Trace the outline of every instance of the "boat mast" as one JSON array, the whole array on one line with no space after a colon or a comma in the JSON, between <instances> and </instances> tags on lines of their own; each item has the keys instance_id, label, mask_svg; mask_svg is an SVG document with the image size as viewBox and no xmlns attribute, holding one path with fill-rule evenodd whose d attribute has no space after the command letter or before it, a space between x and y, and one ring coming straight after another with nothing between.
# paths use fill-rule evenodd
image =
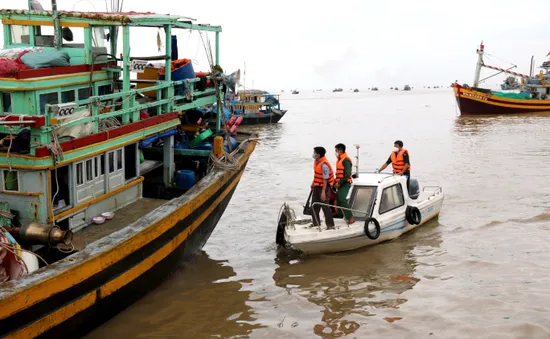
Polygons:
<instances>
[{"instance_id":1,"label":"boat mast","mask_svg":"<svg viewBox=\"0 0 550 339\"><path fill-rule=\"evenodd\" d=\"M479 83L481 68L483 65L483 59L484 49L483 40L480 45L480 48L476 51L478 55L478 59L476 67L475 76L474 80L473 87L478 87Z\"/></svg>"},{"instance_id":2,"label":"boat mast","mask_svg":"<svg viewBox=\"0 0 550 339\"><path fill-rule=\"evenodd\" d=\"M56 50L58 50L61 44L61 40L60 27L57 9L57 1L55 0L51 0L52 8L52 15L54 23L54 46Z\"/></svg>"}]
</instances>

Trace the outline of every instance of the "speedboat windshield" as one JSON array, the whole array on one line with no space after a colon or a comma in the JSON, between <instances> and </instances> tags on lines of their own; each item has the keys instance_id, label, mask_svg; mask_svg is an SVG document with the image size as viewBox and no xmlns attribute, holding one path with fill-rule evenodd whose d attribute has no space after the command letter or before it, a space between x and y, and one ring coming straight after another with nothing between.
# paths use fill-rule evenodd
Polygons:
<instances>
[{"instance_id":1,"label":"speedboat windshield","mask_svg":"<svg viewBox=\"0 0 550 339\"><path fill-rule=\"evenodd\" d=\"M350 198L350 205L353 212L354 217L358 220L365 220L366 218L371 216L373 203L376 196L376 186L354 186Z\"/></svg>"}]
</instances>

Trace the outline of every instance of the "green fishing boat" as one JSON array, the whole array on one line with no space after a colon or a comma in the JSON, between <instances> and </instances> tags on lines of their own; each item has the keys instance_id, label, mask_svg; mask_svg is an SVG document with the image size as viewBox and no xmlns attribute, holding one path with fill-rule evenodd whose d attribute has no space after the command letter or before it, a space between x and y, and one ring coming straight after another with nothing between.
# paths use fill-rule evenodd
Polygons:
<instances>
[{"instance_id":1,"label":"green fishing boat","mask_svg":"<svg viewBox=\"0 0 550 339\"><path fill-rule=\"evenodd\" d=\"M197 24L192 18L148 13L86 13L58 11L53 0L51 12L38 9L29 0L29 10L1 10L4 44L0 56L0 337L15 338L48 337L77 337L119 312L187 263L204 245L228 205L257 142L256 135L230 131L220 110L226 89L234 86L220 67L219 38L221 27ZM176 30L197 30L204 42L210 63L208 72L196 73L184 68L190 63L175 56L174 37ZM139 56L132 52L129 39L137 27L152 29L165 41L159 56ZM143 76L153 62L162 63L167 70L152 78ZM203 115L204 108L217 103L218 114ZM215 36L215 49L210 48L209 35Z\"/></svg>"}]
</instances>

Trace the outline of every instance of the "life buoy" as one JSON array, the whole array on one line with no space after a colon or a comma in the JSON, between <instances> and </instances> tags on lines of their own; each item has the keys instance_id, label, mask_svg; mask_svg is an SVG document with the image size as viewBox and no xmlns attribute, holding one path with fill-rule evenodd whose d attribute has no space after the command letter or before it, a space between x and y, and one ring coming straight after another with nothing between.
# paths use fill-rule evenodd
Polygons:
<instances>
[{"instance_id":1,"label":"life buoy","mask_svg":"<svg viewBox=\"0 0 550 339\"><path fill-rule=\"evenodd\" d=\"M376 240L379 236L381 232L380 225L378 221L374 218L370 217L365 220L364 227L364 231L367 237L372 240ZM369 227L370 223L374 224L374 229L375 227L374 233Z\"/></svg>"},{"instance_id":2,"label":"life buoy","mask_svg":"<svg viewBox=\"0 0 550 339\"><path fill-rule=\"evenodd\" d=\"M420 210L415 206L407 206L405 213L406 219L409 224L414 225L418 225L421 223L422 217Z\"/></svg>"}]
</instances>

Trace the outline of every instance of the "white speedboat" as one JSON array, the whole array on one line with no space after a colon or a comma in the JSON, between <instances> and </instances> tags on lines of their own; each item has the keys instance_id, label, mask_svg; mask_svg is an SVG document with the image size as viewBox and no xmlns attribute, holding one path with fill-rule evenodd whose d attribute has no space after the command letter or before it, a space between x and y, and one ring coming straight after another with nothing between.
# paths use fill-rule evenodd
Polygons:
<instances>
[{"instance_id":1,"label":"white speedboat","mask_svg":"<svg viewBox=\"0 0 550 339\"><path fill-rule=\"evenodd\" d=\"M324 226L311 226L312 219L307 217L297 218L294 211L286 203L282 206L278 221L276 241L278 245L288 245L308 254L331 253L352 250L395 238L439 216L444 197L441 187L437 186L425 186L421 191L417 179L410 178L410 194L407 189L407 180L404 176L382 173L370 173L360 172L353 180L352 187L348 196L348 202L356 220L354 224L349 225L342 219L335 218L335 229L328 229ZM310 206L305 206L304 211L308 210Z\"/></svg>"}]
</instances>

